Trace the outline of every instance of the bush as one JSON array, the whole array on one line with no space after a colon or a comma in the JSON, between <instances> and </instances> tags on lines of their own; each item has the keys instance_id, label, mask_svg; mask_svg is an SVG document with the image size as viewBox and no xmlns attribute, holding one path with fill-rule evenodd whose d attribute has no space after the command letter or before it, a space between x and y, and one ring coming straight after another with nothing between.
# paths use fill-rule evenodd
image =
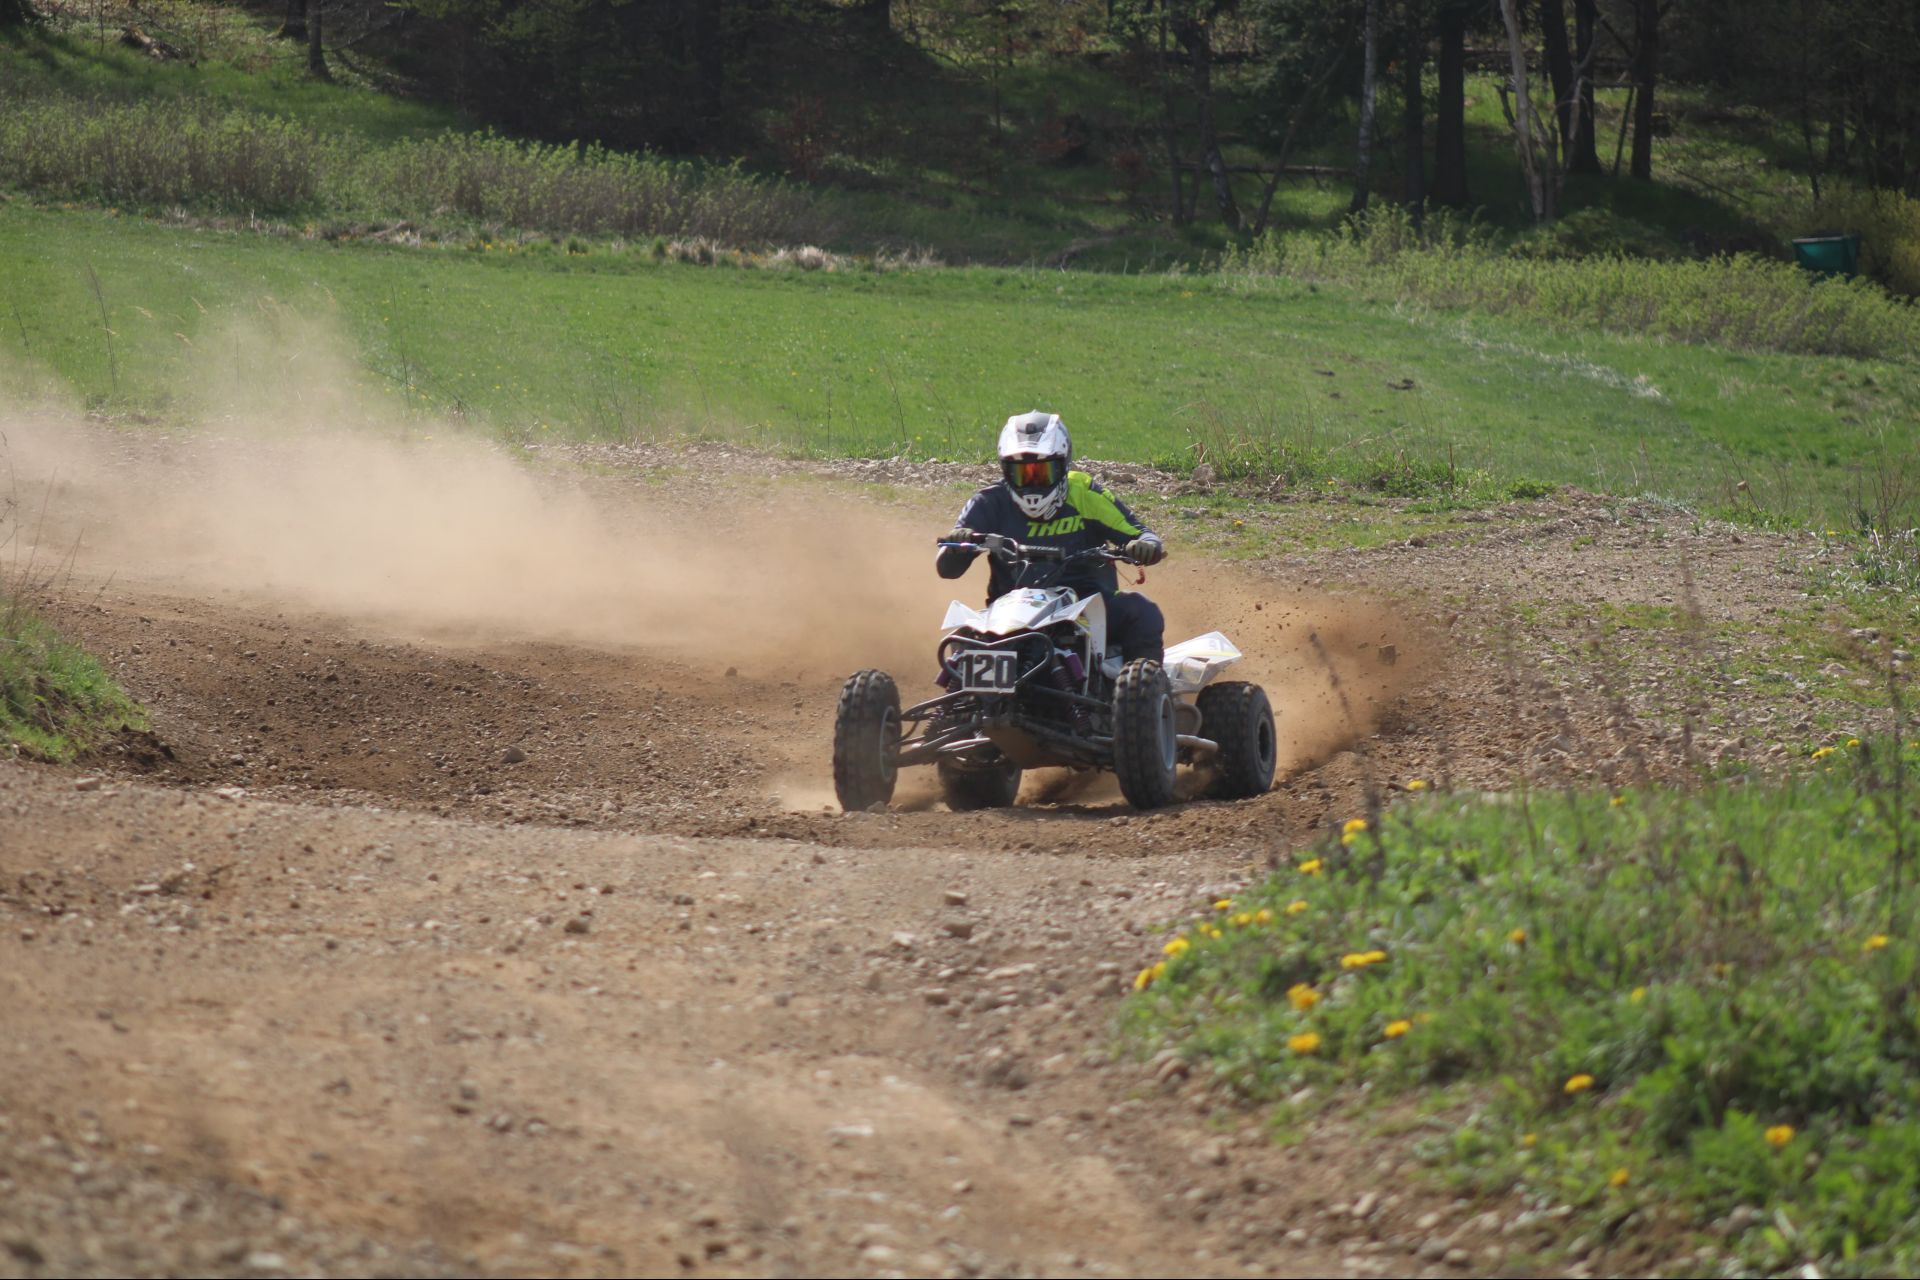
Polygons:
<instances>
[{"instance_id":1,"label":"bush","mask_svg":"<svg viewBox=\"0 0 1920 1280\"><path fill-rule=\"evenodd\" d=\"M1910 298L1920 297L1920 200L1893 190L1842 188L1828 191L1821 203L1804 205L1794 213L1794 224L1809 229L1805 234L1855 234L1861 237L1861 272L1894 292Z\"/></svg>"},{"instance_id":2,"label":"bush","mask_svg":"<svg viewBox=\"0 0 1920 1280\"><path fill-rule=\"evenodd\" d=\"M1634 1207L1673 1202L1706 1219L1743 1204L1800 1224L1793 1238L1756 1234L1745 1246L1759 1264L1910 1273L1920 1245L1920 938L1914 930L1919 743L1853 742L1815 752L1811 770L1791 780L1715 784L1699 793L1564 794L1465 799L1434 793L1365 819L1167 942L1164 962L1142 973L1129 1020L1136 1034L1173 1045L1252 1098L1281 1098L1314 1081L1369 1080L1377 1090L1409 1090L1458 1079L1479 1084L1469 1131L1447 1154L1469 1153L1482 1183L1521 1186L1617 1218Z\"/></svg>"},{"instance_id":3,"label":"bush","mask_svg":"<svg viewBox=\"0 0 1920 1280\"><path fill-rule=\"evenodd\" d=\"M377 146L355 137L326 137L291 121L176 102L129 105L64 98L11 98L0 92L0 173L22 188L58 197L140 206L174 206L219 213L290 215L323 213L433 223L487 223L549 234L696 237L731 246L810 242L828 238L831 228L810 196L796 187L752 177L735 168L711 169L603 149L518 142L490 133L458 134Z\"/></svg>"},{"instance_id":4,"label":"bush","mask_svg":"<svg viewBox=\"0 0 1920 1280\"><path fill-rule=\"evenodd\" d=\"M1905 359L1920 347L1920 312L1865 279L1812 281L1794 265L1745 255L1707 260L1661 261L1610 255L1593 258L1526 257L1498 252L1485 234L1451 219L1429 218L1427 228L1415 229L1399 206L1383 206L1331 233L1273 232L1223 258L1220 272L1253 288L1265 277L1344 285L1386 301L1414 301L1442 309L1525 313L1553 323L1768 351Z\"/></svg>"}]
</instances>

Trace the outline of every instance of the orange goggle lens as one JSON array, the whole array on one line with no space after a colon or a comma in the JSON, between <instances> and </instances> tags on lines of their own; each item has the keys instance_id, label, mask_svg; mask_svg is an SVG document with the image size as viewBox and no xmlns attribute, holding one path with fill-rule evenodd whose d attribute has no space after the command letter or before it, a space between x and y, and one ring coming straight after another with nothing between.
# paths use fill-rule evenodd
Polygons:
<instances>
[{"instance_id":1,"label":"orange goggle lens","mask_svg":"<svg viewBox=\"0 0 1920 1280\"><path fill-rule=\"evenodd\" d=\"M1053 460L1015 460L1008 464L1008 471L1013 484L1018 487L1049 487L1056 483L1058 476L1058 463Z\"/></svg>"}]
</instances>

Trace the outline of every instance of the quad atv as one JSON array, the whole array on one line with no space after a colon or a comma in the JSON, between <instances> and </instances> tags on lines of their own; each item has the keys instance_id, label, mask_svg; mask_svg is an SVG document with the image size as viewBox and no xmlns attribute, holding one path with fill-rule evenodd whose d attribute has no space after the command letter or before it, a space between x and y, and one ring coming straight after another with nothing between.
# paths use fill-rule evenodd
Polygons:
<instances>
[{"instance_id":1,"label":"quad atv","mask_svg":"<svg viewBox=\"0 0 1920 1280\"><path fill-rule=\"evenodd\" d=\"M833 761L836 795L845 811L867 810L890 802L901 767L934 764L948 806L957 812L1013 805L1025 768L1111 769L1128 803L1142 810L1173 801L1178 764L1202 764L1211 771L1204 795L1232 799L1264 793L1275 771L1276 735L1269 699L1259 685L1215 679L1243 655L1218 631L1167 648L1162 661L1140 659L1123 664L1118 648L1108 649L1105 598L1054 584L1090 560L1137 563L1106 548L1071 553L986 534L971 541L940 540L942 546L985 553L1012 569L1017 586L978 611L956 601L947 610L937 651L939 695L902 710L898 687L890 675L874 668L857 672L844 685L836 717Z\"/></svg>"}]
</instances>

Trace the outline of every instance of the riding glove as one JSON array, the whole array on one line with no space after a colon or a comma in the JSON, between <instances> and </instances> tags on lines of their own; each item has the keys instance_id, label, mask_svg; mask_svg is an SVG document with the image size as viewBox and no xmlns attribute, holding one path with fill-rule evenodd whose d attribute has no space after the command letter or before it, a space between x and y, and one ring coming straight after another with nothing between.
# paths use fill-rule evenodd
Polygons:
<instances>
[{"instance_id":1,"label":"riding glove","mask_svg":"<svg viewBox=\"0 0 1920 1280\"><path fill-rule=\"evenodd\" d=\"M1166 553L1164 545L1158 537L1149 534L1129 541L1124 548L1124 553L1142 565L1154 565L1164 559Z\"/></svg>"}]
</instances>

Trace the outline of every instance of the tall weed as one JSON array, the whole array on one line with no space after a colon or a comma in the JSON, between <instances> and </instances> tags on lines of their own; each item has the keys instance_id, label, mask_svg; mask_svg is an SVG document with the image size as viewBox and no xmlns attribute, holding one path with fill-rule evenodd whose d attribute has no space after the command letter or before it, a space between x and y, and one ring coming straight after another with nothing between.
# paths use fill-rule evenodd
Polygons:
<instances>
[{"instance_id":1,"label":"tall weed","mask_svg":"<svg viewBox=\"0 0 1920 1280\"><path fill-rule=\"evenodd\" d=\"M1516 256L1498 251L1488 236L1451 219L1430 219L1429 229L1415 229L1403 210L1388 205L1329 233L1271 232L1245 249L1228 251L1220 267L1222 274L1254 288L1263 277L1342 285L1379 299L1416 302L1440 309L1526 314L1556 323L1756 350L1908 360L1920 346L1920 311L1864 279L1812 281L1793 265L1745 255L1709 260L1659 261L1615 255L1573 259Z\"/></svg>"}]
</instances>

